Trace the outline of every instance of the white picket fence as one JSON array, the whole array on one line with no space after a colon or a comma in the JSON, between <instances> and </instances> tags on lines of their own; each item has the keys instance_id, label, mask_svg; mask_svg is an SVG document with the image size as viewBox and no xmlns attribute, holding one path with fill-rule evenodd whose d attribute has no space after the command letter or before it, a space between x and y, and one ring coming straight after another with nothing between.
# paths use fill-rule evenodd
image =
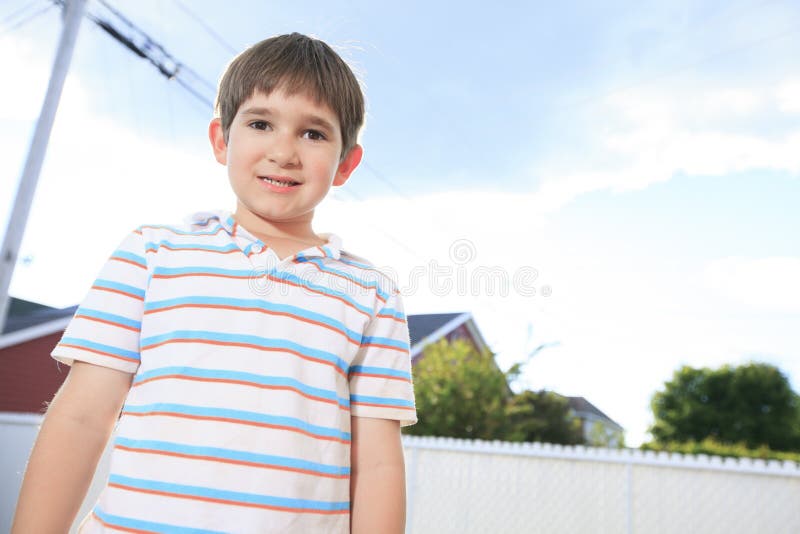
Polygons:
<instances>
[{"instance_id":1,"label":"white picket fence","mask_svg":"<svg viewBox=\"0 0 800 534\"><path fill-rule=\"evenodd\" d=\"M408 496L408 532L415 534L434 533L619 533L633 534L689 533L800 534L800 464L795 463L647 452L629 449L621 450L563 446L534 443L489 442L421 437L405 437Z\"/></svg>"},{"instance_id":2,"label":"white picket fence","mask_svg":"<svg viewBox=\"0 0 800 534\"><path fill-rule=\"evenodd\" d=\"M800 533L800 463L680 455L626 450L571 447L533 443L521 444L404 436L408 495L408 534L489 533L685 534L689 533L762 534ZM25 463L42 418L38 415L0 414L0 531L8 533ZM106 475L105 460L99 469L83 510L94 501Z\"/></svg>"}]
</instances>

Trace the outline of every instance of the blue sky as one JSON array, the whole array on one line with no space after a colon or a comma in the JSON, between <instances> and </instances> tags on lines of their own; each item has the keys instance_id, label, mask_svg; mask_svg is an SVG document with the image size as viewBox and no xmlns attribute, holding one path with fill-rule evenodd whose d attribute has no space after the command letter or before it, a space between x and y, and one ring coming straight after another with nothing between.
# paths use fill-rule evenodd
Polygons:
<instances>
[{"instance_id":1,"label":"blue sky","mask_svg":"<svg viewBox=\"0 0 800 534\"><path fill-rule=\"evenodd\" d=\"M365 165L318 210L316 230L340 233L347 248L393 270L406 294L408 313L470 310L505 368L541 342L559 342L528 365L524 385L586 397L628 429L628 443L645 441L650 397L678 366L768 361L781 367L800 391L800 211L795 208L800 198L800 6L787 0L605 2L571 1L541 7L522 2L487 3L251 2L227 2L224 11L211 1L191 2L191 10L236 50L272 34L296 31L314 34L340 47L364 81L368 100ZM194 210L234 207L223 169L212 160L205 133L211 111L86 21L82 29L22 250L28 260L17 268L11 294L61 307L79 302L104 259L128 230L145 222L177 222ZM44 92L60 25L54 9L11 32L14 20L0 25L0 64L4 73L0 115L2 216L4 221ZM203 78L214 84L232 54L181 8L188 1L109 1ZM479 289L441 293L430 289L436 265L473 279L485 268L510 283L520 270L536 268L535 296ZM0 1L0 22L29 2ZM417 287L409 284L414 270L423 274Z\"/></svg>"}]
</instances>

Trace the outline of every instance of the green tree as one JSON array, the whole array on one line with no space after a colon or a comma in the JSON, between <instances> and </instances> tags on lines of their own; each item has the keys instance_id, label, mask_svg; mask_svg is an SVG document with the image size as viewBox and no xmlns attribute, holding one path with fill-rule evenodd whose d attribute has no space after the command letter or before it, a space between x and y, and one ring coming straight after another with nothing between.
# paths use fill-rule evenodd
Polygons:
<instances>
[{"instance_id":1,"label":"green tree","mask_svg":"<svg viewBox=\"0 0 800 534\"><path fill-rule=\"evenodd\" d=\"M709 437L722 444L744 443L750 449L766 446L773 450L784 451L800 450L800 398L793 392L786 376L774 366L760 362L737 366L724 366L718 369L683 367L675 372L671 380L665 383L664 389L655 393L651 403L655 421L650 430L656 443L700 442Z\"/></svg>"},{"instance_id":2,"label":"green tree","mask_svg":"<svg viewBox=\"0 0 800 534\"><path fill-rule=\"evenodd\" d=\"M585 442L580 420L572 415L566 398L553 392L542 390L538 392L527 390L512 397L507 405L506 438L510 441L533 441L564 444L581 444Z\"/></svg>"},{"instance_id":3,"label":"green tree","mask_svg":"<svg viewBox=\"0 0 800 534\"><path fill-rule=\"evenodd\" d=\"M471 344L464 340L456 340L450 344L444 339L427 347L414 369L415 396L419 422L403 430L408 434L478 439L501 439L504 432L506 404L511 395L505 374L497 366L491 353L478 353Z\"/></svg>"}]
</instances>

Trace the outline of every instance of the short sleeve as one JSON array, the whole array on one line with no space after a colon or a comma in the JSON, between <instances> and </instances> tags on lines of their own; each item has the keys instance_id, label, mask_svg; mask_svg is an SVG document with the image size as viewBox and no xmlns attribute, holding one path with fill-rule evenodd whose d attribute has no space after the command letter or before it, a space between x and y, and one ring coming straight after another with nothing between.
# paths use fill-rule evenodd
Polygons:
<instances>
[{"instance_id":1,"label":"short sleeve","mask_svg":"<svg viewBox=\"0 0 800 534\"><path fill-rule=\"evenodd\" d=\"M135 374L140 362L139 343L145 291L149 279L143 237L138 229L125 238L103 267L65 331L63 336L52 352L52 357L70 366L76 360Z\"/></svg>"},{"instance_id":2,"label":"short sleeve","mask_svg":"<svg viewBox=\"0 0 800 534\"><path fill-rule=\"evenodd\" d=\"M359 350L351 365L349 372L351 415L356 416L399 420L402 426L414 424L417 420L411 371L408 325L400 294L395 292L388 297L385 303L368 324L363 336Z\"/></svg>"}]
</instances>

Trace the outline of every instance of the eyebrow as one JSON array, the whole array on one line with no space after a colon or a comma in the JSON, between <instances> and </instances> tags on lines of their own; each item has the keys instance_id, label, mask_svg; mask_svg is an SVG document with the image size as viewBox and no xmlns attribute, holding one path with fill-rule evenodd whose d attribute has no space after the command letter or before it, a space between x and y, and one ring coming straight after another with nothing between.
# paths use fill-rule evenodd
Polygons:
<instances>
[{"instance_id":1,"label":"eyebrow","mask_svg":"<svg viewBox=\"0 0 800 534\"><path fill-rule=\"evenodd\" d=\"M317 115L311 114L302 115L302 120L311 124L328 130L335 133L336 129L331 122ZM242 111L242 116L255 116L259 117L264 116L274 115L272 109L265 107L251 107Z\"/></svg>"}]
</instances>

